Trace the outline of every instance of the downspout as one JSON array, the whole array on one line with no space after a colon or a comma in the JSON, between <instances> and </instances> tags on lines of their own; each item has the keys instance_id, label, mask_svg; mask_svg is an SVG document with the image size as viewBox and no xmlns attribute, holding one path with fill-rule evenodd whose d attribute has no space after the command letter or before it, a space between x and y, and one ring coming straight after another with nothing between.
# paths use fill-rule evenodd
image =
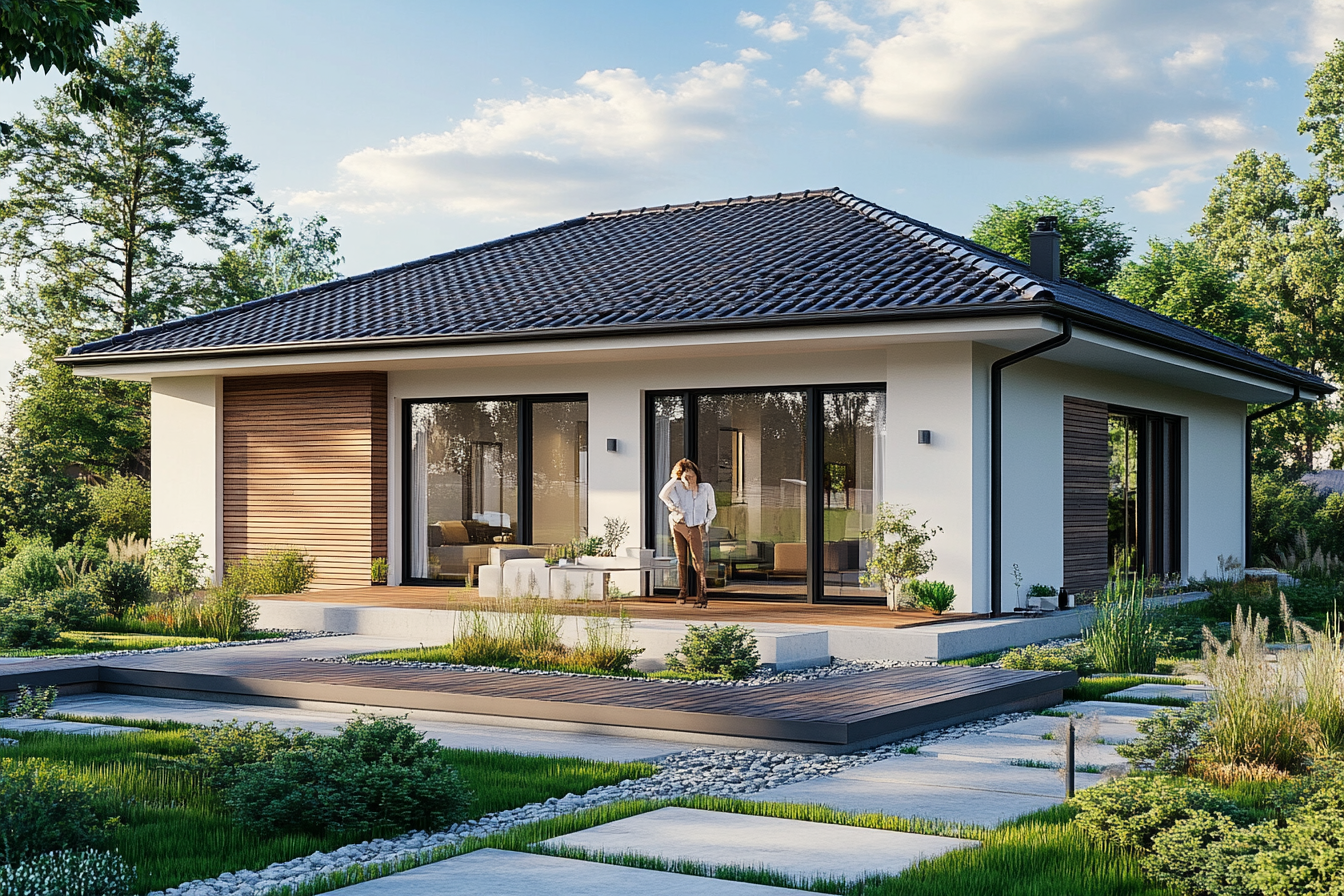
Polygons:
<instances>
[{"instance_id":1,"label":"downspout","mask_svg":"<svg viewBox=\"0 0 1344 896\"><path fill-rule=\"evenodd\" d=\"M1244 531L1244 569L1252 566L1251 552L1252 546L1253 501L1252 488L1252 423L1256 420L1295 404L1301 400L1301 386L1294 386L1293 396L1284 401L1247 415L1245 424L1244 466L1245 470Z\"/></svg>"},{"instance_id":2,"label":"downspout","mask_svg":"<svg viewBox=\"0 0 1344 896\"><path fill-rule=\"evenodd\" d=\"M1072 339L1072 323L1066 316L1062 321L1062 332L1057 336L995 361L991 366L991 608L992 616L1003 616L1002 608L1002 369L1067 344Z\"/></svg>"}]
</instances>

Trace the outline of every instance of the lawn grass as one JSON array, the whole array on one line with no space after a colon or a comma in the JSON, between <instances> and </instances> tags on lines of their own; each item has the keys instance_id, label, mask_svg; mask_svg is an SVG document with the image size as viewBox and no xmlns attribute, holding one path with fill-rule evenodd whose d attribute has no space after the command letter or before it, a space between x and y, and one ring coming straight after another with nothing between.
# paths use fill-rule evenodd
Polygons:
<instances>
[{"instance_id":1,"label":"lawn grass","mask_svg":"<svg viewBox=\"0 0 1344 896\"><path fill-rule=\"evenodd\" d=\"M443 847L396 862L341 870L294 888L274 890L275 896L311 896L485 848L526 851L614 864L848 896L1116 896L1175 896L1172 892L1145 879L1136 855L1096 843L1071 824L1074 809L1060 806L1030 814L988 830L974 826L874 814L856 815L815 805L779 804L703 796L671 800L621 802L515 828L500 834ZM668 861L648 856L590 853L580 849L539 845L544 840L647 812L667 805L796 820L981 840L980 848L953 851L919 863L896 876L876 876L854 881L823 879L799 880L776 871L744 865L718 866L686 861Z\"/></svg>"},{"instance_id":2,"label":"lawn grass","mask_svg":"<svg viewBox=\"0 0 1344 896\"><path fill-rule=\"evenodd\" d=\"M61 633L60 637L51 647L36 649L12 649L0 650L0 656L11 657L25 657L98 653L116 651L145 650L173 646L193 645L204 643L217 643L215 639L208 638L111 632L66 631Z\"/></svg>"},{"instance_id":3,"label":"lawn grass","mask_svg":"<svg viewBox=\"0 0 1344 896\"><path fill-rule=\"evenodd\" d=\"M976 667L996 662L1007 653L1006 649L1001 651L994 651L961 658L945 660L939 664L946 665Z\"/></svg>"},{"instance_id":4,"label":"lawn grass","mask_svg":"<svg viewBox=\"0 0 1344 896\"><path fill-rule=\"evenodd\" d=\"M1186 679L1170 678L1162 678L1140 675L1103 675L1081 678L1077 684L1063 691L1064 699L1070 701L1092 701L1104 699L1117 692L1142 684L1156 684L1187 685L1197 683ZM1116 697L1117 701L1169 706L1173 705L1186 706L1190 701L1177 698L1155 697L1148 698L1128 697Z\"/></svg>"},{"instance_id":5,"label":"lawn grass","mask_svg":"<svg viewBox=\"0 0 1344 896\"><path fill-rule=\"evenodd\" d=\"M697 681L704 680L726 680L726 676L701 672L689 672L674 670L647 672L634 669L613 670L594 667L576 663L553 663L524 658L517 658L512 660L492 662L492 667L536 671L544 671L623 678ZM451 645L405 648L350 655L347 659L355 661L409 662L460 664Z\"/></svg>"},{"instance_id":6,"label":"lawn grass","mask_svg":"<svg viewBox=\"0 0 1344 896\"><path fill-rule=\"evenodd\" d=\"M138 873L137 892L142 893L243 869L254 869L377 836L394 836L402 831L382 830L315 835L294 834L266 837L249 834L233 824L215 792L205 786L199 776L176 767L171 759L192 753L196 747L182 731L156 730L97 737L49 732L5 732L20 743L4 750L6 757L50 759L65 764L73 777L99 788L99 810L122 819L114 831L114 845ZM587 760L452 749L450 758L474 794L472 817L636 777L652 774L655 769L644 763L612 763Z\"/></svg>"}]
</instances>

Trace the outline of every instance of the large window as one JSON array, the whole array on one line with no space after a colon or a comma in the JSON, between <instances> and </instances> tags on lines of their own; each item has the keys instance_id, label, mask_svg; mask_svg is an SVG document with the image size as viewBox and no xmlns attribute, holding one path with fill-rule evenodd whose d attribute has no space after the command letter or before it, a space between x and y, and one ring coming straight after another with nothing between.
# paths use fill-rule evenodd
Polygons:
<instances>
[{"instance_id":1,"label":"large window","mask_svg":"<svg viewBox=\"0 0 1344 896\"><path fill-rule=\"evenodd\" d=\"M582 397L555 398L414 401L407 403L406 440L407 571L410 579L474 582L477 568L487 563L490 546L564 543L582 535L587 525L587 402Z\"/></svg>"},{"instance_id":2,"label":"large window","mask_svg":"<svg viewBox=\"0 0 1344 896\"><path fill-rule=\"evenodd\" d=\"M1111 408L1109 412L1109 489L1107 515L1108 553L1112 572L1137 572L1150 575L1177 575L1181 574L1180 537L1180 422L1178 418L1125 409Z\"/></svg>"},{"instance_id":3,"label":"large window","mask_svg":"<svg viewBox=\"0 0 1344 896\"><path fill-rule=\"evenodd\" d=\"M709 532L707 576L711 591L722 597L772 597L788 599L882 600L881 591L859 583L867 557L859 532L871 525L875 498L880 489L880 461L885 430L885 395L880 387L804 388L659 394L650 396L649 490L651 546L660 557L674 555L667 514L656 497L676 460L684 456L694 459L716 494L718 514ZM674 587L672 573L658 585Z\"/></svg>"}]
</instances>

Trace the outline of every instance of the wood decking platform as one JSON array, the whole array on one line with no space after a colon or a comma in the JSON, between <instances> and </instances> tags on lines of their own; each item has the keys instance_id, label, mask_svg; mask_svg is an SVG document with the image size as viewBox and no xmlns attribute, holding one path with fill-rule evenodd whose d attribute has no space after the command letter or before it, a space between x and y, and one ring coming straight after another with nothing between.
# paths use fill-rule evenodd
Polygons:
<instances>
[{"instance_id":1,"label":"wood decking platform","mask_svg":"<svg viewBox=\"0 0 1344 896\"><path fill-rule=\"evenodd\" d=\"M95 661L55 659L0 666L0 693L14 690L18 684L58 686L67 691L83 690L289 705L317 703L442 713L476 723L570 728L666 739L734 745L844 752L907 737L926 730L1009 711L1041 707L1060 702L1063 689L1077 683L1076 674L940 666L898 668L823 679L746 687L726 687L673 682L418 669L410 667L310 662L289 658L266 658L245 648L119 657Z\"/></svg>"}]
</instances>

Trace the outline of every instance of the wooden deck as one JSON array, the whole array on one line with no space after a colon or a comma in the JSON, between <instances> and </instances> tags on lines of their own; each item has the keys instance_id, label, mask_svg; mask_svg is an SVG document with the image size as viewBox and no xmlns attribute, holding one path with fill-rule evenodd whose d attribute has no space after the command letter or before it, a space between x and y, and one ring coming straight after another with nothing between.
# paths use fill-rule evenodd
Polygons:
<instances>
[{"instance_id":1,"label":"wooden deck","mask_svg":"<svg viewBox=\"0 0 1344 896\"><path fill-rule=\"evenodd\" d=\"M55 684L66 689L293 705L305 702L449 713L467 721L567 727L673 740L842 752L909 736L930 729L1008 711L1060 703L1063 689L1077 682L1076 674L951 667L909 667L824 679L750 687L697 686L688 683L413 669L408 667L351 665L266 657L242 648L113 658L94 662L56 659L0 667L0 692L12 691L19 684Z\"/></svg>"},{"instance_id":2,"label":"wooden deck","mask_svg":"<svg viewBox=\"0 0 1344 896\"><path fill-rule=\"evenodd\" d=\"M737 599L711 599L707 608L699 609L689 605L679 605L671 598L626 598L616 602L633 619L670 620L701 622L755 622L826 626L833 625L886 628L929 625L984 617L978 614L950 613L935 615L925 610L891 611L883 607ZM353 605L421 609L460 609L488 604L473 588L424 586L326 588L298 594L275 596L271 599L348 604ZM557 612L578 611L579 616L585 614L590 603L555 600Z\"/></svg>"}]
</instances>

